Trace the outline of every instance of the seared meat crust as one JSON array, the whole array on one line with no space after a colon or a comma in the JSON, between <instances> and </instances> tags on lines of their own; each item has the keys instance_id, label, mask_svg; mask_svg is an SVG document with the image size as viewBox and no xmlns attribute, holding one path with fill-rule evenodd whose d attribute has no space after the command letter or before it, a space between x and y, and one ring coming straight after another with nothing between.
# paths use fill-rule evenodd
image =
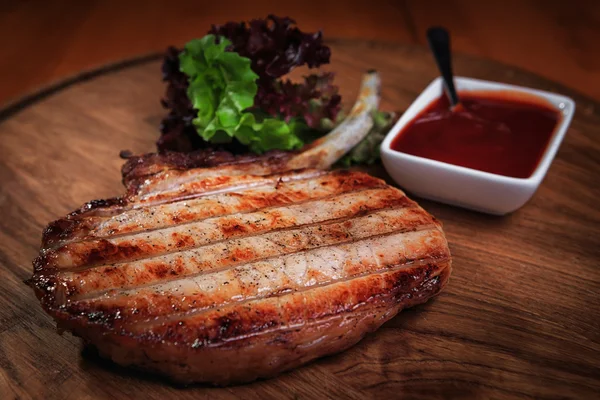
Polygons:
<instances>
[{"instance_id":1,"label":"seared meat crust","mask_svg":"<svg viewBox=\"0 0 600 400\"><path fill-rule=\"evenodd\" d=\"M179 382L237 383L270 376L327 354L345 349L395 315L400 309L421 303L438 293L447 281L451 266L450 254L440 223L397 189L363 172L306 170L265 175L239 174L215 191L202 180L212 180L220 168L182 170L157 172L123 201L86 207L52 224L44 236L42 250L34 266L33 284L43 306L57 321L60 328L72 331L97 347L101 353L119 363L160 372ZM171 192L168 179L182 180L182 175L191 185Z\"/></svg>"},{"instance_id":2,"label":"seared meat crust","mask_svg":"<svg viewBox=\"0 0 600 400\"><path fill-rule=\"evenodd\" d=\"M93 201L49 225L44 232L40 254L35 261L31 283L45 310L54 317L60 329L68 330L98 348L100 354L120 364L155 371L181 383L204 382L222 385L269 377L322 356L345 350L398 313L401 309L428 301L445 286L451 271L451 255L440 223L401 191L363 172L325 170L364 137L372 126L371 112L377 107L379 79L374 71L365 76L359 99L346 120L326 136L297 153L274 152L261 156L234 156L221 152L203 151L191 154L151 154L129 158L122 171L126 193L123 197Z\"/></svg>"}]
</instances>

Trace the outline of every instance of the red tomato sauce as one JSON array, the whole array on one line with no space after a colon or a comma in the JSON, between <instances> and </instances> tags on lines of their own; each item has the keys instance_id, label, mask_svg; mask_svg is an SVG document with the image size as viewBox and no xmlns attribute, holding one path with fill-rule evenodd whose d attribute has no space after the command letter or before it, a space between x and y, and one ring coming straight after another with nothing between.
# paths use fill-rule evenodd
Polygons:
<instances>
[{"instance_id":1,"label":"red tomato sauce","mask_svg":"<svg viewBox=\"0 0 600 400\"><path fill-rule=\"evenodd\" d=\"M505 176L520 178L528 178L533 174L561 118L560 113L550 105L527 97L519 98L508 92L468 92L460 94L460 104L454 111L450 111L448 99L445 95L434 101L405 127L393 140L390 148L404 153Z\"/></svg>"}]
</instances>

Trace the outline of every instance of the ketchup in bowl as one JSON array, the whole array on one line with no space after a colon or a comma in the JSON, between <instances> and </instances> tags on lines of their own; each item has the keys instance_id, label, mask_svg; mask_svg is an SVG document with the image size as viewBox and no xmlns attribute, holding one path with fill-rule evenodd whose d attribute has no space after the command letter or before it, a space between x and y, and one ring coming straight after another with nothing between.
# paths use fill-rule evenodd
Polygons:
<instances>
[{"instance_id":1,"label":"ketchup in bowl","mask_svg":"<svg viewBox=\"0 0 600 400\"><path fill-rule=\"evenodd\" d=\"M561 118L559 111L539 100L527 97L516 97L512 92L467 92L459 94L461 103L455 110L451 111L447 97L443 95L432 103L401 130L391 143L391 149L404 153L478 170L516 178L528 178L533 174Z\"/></svg>"}]
</instances>

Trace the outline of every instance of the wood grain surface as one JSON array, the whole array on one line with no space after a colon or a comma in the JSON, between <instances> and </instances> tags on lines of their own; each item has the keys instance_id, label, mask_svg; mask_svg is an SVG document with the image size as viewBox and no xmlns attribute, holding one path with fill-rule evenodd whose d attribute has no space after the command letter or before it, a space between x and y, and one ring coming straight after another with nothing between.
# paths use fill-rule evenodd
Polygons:
<instances>
[{"instance_id":1,"label":"wood grain surface","mask_svg":"<svg viewBox=\"0 0 600 400\"><path fill-rule=\"evenodd\" d=\"M153 51L163 51L168 45L184 43L194 37L202 36L211 24L265 17L269 13L293 16L304 31L323 29L325 38L355 38L402 43L425 44L425 30L432 25L444 25L451 29L455 51L488 58L523 68L576 89L600 101L600 53L597 49L600 38L600 0L289 0L285 1L265 0L177 0L173 1L153 0L57 0L51 1L29 0L1 0L0 8L0 106L54 81L90 68Z\"/></svg>"},{"instance_id":2,"label":"wood grain surface","mask_svg":"<svg viewBox=\"0 0 600 400\"><path fill-rule=\"evenodd\" d=\"M53 321L42 310L29 287L22 282L32 274L31 260L37 255L43 226L91 199L111 197L121 193L118 151L126 148L138 153L152 150L162 112L158 100L163 92L158 61L147 62L109 72L67 87L24 107L3 112L0 128L0 398L5 399L168 398L342 398L596 398L600 390L600 244L599 174L600 170L599 105L566 88L524 72L489 61L462 56L456 59L457 74L518 84L559 92L573 97L577 104L577 114L553 165L537 193L521 210L504 217L494 217L423 200L419 204L443 221L454 259L454 271L446 290L430 303L405 311L351 349L270 380L228 388L191 387L178 389L159 379L122 368L102 360L68 333L58 336ZM382 109L403 110L437 73L425 48L356 41L334 41L332 69L348 104L352 102L363 70L378 68L384 82Z\"/></svg>"}]
</instances>

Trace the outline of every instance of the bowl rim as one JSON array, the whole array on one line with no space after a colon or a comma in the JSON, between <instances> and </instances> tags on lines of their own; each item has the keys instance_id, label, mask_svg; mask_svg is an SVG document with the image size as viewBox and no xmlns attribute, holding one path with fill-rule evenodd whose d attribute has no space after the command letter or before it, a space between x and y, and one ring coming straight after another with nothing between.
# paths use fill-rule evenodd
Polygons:
<instances>
[{"instance_id":1,"label":"bowl rim","mask_svg":"<svg viewBox=\"0 0 600 400\"><path fill-rule=\"evenodd\" d=\"M512 177L461 166L413 155L392 149L391 145L392 141L406 125L412 121L423 109L430 105L433 100L439 96L442 90L442 77L437 77L429 83L425 89L419 94L388 133L382 142L380 150L383 155L435 168L447 170L464 175L470 175L471 177L496 181L503 184L524 185L534 184L539 185L545 176L570 126L576 107L575 102L569 97L559 94L527 87L460 76L455 76L455 83L457 90L461 91L461 84L468 84L475 85L468 91L499 91L503 90L523 93L538 98L553 107L561 114L562 118L555 128L541 158L533 173L527 178ZM415 114L410 117L402 118L410 114Z\"/></svg>"}]
</instances>

